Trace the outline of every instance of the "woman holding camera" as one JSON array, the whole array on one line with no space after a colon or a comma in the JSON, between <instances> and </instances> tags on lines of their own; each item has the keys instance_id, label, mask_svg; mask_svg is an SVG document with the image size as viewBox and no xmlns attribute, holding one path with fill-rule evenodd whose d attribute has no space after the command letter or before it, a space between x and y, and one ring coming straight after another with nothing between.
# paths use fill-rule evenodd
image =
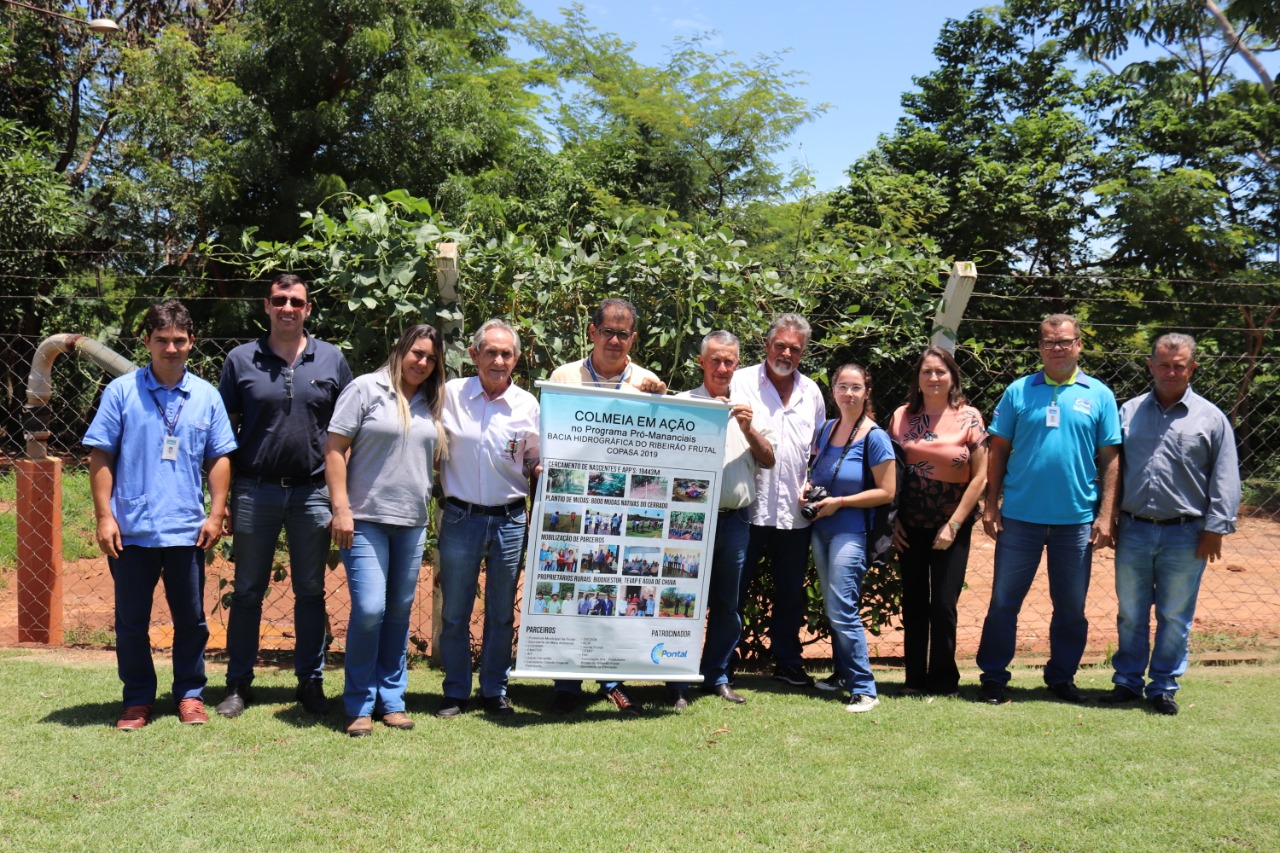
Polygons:
<instances>
[{"instance_id":1,"label":"woman holding camera","mask_svg":"<svg viewBox=\"0 0 1280 853\"><path fill-rule=\"evenodd\" d=\"M980 412L968 404L961 386L961 373L953 356L944 349L929 346L920 357L907 403L893 414L889 431L905 450L907 463L894 536L902 579L902 621L904 633L905 679L902 695L956 695L960 676L955 661L958 596L963 586L977 504L986 484L987 434Z\"/></svg>"},{"instance_id":2,"label":"woman holding camera","mask_svg":"<svg viewBox=\"0 0 1280 853\"><path fill-rule=\"evenodd\" d=\"M871 377L864 367L853 364L841 366L833 375L833 396L840 415L822 427L811 464L804 513L813 519L812 549L821 584L826 614L831 629L836 676L852 693L846 710L855 713L869 711L878 704L875 680L871 671L865 633L860 614L861 587L867 568L865 552L873 508L892 502L896 488L895 455L888 435L873 422L874 414L870 399ZM863 482L864 456L872 473L872 482Z\"/></svg>"}]
</instances>

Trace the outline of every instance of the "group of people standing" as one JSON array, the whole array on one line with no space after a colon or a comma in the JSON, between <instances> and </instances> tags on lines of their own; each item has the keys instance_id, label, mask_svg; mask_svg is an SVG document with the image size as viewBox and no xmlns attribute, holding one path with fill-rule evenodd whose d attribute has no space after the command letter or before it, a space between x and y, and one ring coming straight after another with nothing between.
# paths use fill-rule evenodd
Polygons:
<instances>
[{"instance_id":1,"label":"group of people standing","mask_svg":"<svg viewBox=\"0 0 1280 853\"><path fill-rule=\"evenodd\" d=\"M843 365L830 374L837 416L828 420L821 389L797 369L812 334L804 317L783 313L766 332L764 362L739 371L739 340L727 330L706 335L698 357L704 382L684 396L724 399L732 405L708 590L702 689L732 704L747 701L731 685L746 596L756 566L767 553L775 587L769 635L779 681L849 692L849 712L869 711L878 701L859 609L868 537L877 509L897 502L896 545L901 552L907 695L957 693L956 610L980 496L986 493L985 527L997 540L995 587L978 657L984 700L1004 702L1018 611L1047 542L1054 613L1047 683L1060 698L1078 701L1072 678L1083 648L1090 548L1119 537L1117 564L1121 638L1113 703L1146 695L1165 714L1186 662L1186 639L1204 560L1220 556L1221 536L1232 531L1240 493L1234 443L1222 413L1189 390L1195 342L1178 334L1159 339L1150 363L1157 390L1128 403L1118 418L1111 391L1078 371L1079 330L1073 319L1055 314L1040 327L1045 369L1010 386L995 413L989 442L981 414L965 400L959 367L946 349L930 348L920 357L909 398L884 429L875 423L871 374L861 365ZM147 632L155 585L162 578L175 627L173 691L182 723L205 723L203 555L225 532L233 536L235 579L228 625L227 687L216 713L234 719L252 703L262 606L280 531L286 533L295 606L297 700L308 713L326 713L324 571L331 540L339 549L353 605L345 646L344 731L354 737L369 735L375 720L398 730L415 726L405 709L408 634L435 477L443 494L437 573L443 597L439 651L445 670L439 719L464 714L474 691L470 626L482 566L486 576L478 695L486 713L513 714L507 690L514 631L514 608L530 495L540 471L539 402L511 379L521 351L518 333L504 320L489 320L476 331L469 350L477 375L445 382L441 333L427 324L406 328L382 369L354 378L339 350L305 332L312 305L306 281L284 273L271 281L264 304L269 332L228 354L217 390L184 368L195 338L190 316L176 300L153 306L142 324L151 363L110 383L87 434L99 546L108 557L116 591L117 653L125 706L116 728L138 730L151 720L157 688ZM549 381L662 395L668 386L628 356L638 336L636 308L624 299L606 299L590 317L588 356L554 370ZM801 657L805 570L811 545L833 638L834 676L814 685ZM551 713L570 713L580 703L581 681L557 680ZM644 710L620 682L605 682L601 692L625 715ZM1158 624L1155 655L1147 654L1148 617L1154 601ZM688 707L687 685L671 684L670 705ZM1117 487L1121 433L1126 447L1123 490ZM898 473L894 440L905 450L906 470ZM815 485L828 496L808 500Z\"/></svg>"}]
</instances>

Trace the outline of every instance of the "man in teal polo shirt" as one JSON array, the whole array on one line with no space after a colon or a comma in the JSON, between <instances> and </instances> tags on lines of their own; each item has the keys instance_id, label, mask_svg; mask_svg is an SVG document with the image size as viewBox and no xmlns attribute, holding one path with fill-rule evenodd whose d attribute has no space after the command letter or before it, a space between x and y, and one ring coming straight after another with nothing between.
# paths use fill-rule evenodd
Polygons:
<instances>
[{"instance_id":1,"label":"man in teal polo shirt","mask_svg":"<svg viewBox=\"0 0 1280 853\"><path fill-rule=\"evenodd\" d=\"M162 577L173 624L173 695L182 724L207 723L202 697L206 681L204 653L209 634L203 608L204 553L220 539L230 483L229 455L237 446L223 403L215 388L185 369L194 339L192 319L182 303L172 300L151 307L143 320L144 340L152 358L146 367L113 380L106 388L83 443L90 448L90 479L96 519L96 540L109 562L115 593L116 651L124 708L115 728L126 731L142 728L150 721L158 689L148 632L154 589ZM208 478L211 505L206 515L202 477Z\"/></svg>"},{"instance_id":2,"label":"man in teal polo shirt","mask_svg":"<svg viewBox=\"0 0 1280 853\"><path fill-rule=\"evenodd\" d=\"M992 418L984 528L996 542L993 588L976 661L981 671L981 698L990 704L1003 704L1015 648L1018 615L1045 551L1053 613L1050 625L1050 657L1042 675L1052 694L1067 702L1083 702L1086 698L1073 681L1085 648L1088 626L1084 608L1090 579L1092 548L1111 545L1113 500L1119 468L1118 453L1121 437L1116 400L1109 388L1077 368L1081 345L1079 323L1069 315L1053 314L1041 322L1039 342L1044 370L1015 381L1004 392Z\"/></svg>"}]
</instances>

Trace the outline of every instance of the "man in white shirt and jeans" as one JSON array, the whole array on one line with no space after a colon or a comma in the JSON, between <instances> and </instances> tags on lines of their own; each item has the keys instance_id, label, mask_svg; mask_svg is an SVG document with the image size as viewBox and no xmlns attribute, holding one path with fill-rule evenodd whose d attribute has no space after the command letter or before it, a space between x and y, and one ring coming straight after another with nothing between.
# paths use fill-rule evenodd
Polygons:
<instances>
[{"instance_id":1,"label":"man in white shirt and jeans","mask_svg":"<svg viewBox=\"0 0 1280 853\"><path fill-rule=\"evenodd\" d=\"M533 395L513 384L512 374L520 354L519 336L507 322L493 318L478 328L469 351L479 375L447 382L442 420L448 435L449 456L441 464L441 484L446 495L439 541L439 577L443 598L440 646L444 668L443 701L435 716L447 719L464 713L472 691L470 625L482 561L486 569L484 623L479 681L484 711L500 716L515 713L506 693L513 641L515 595L527 518L527 501L540 456L539 405Z\"/></svg>"}]
</instances>

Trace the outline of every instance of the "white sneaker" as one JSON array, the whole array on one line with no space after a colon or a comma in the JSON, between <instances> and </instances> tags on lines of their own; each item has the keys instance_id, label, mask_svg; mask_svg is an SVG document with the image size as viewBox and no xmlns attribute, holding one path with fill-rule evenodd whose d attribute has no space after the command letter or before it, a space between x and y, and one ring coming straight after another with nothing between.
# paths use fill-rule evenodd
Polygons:
<instances>
[{"instance_id":1,"label":"white sneaker","mask_svg":"<svg viewBox=\"0 0 1280 853\"><path fill-rule=\"evenodd\" d=\"M850 702L845 710L852 713L859 713L869 711L878 706L879 702L877 697L870 696L863 694L852 695Z\"/></svg>"}]
</instances>

